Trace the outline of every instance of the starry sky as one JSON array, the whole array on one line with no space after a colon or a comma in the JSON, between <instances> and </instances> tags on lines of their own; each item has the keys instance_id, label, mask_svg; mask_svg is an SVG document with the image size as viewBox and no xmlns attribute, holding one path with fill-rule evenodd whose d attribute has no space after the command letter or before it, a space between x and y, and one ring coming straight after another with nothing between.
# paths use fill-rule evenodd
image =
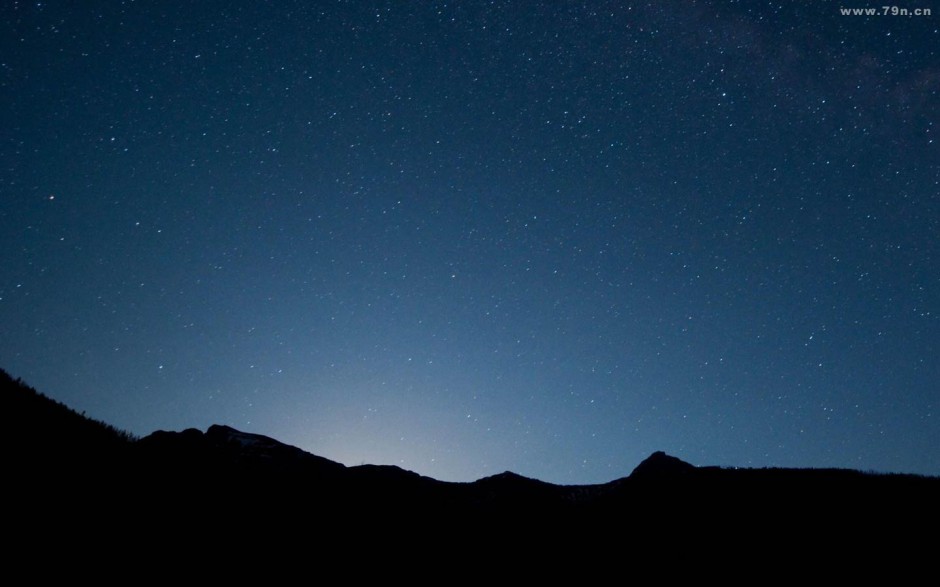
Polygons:
<instances>
[{"instance_id":1,"label":"starry sky","mask_svg":"<svg viewBox=\"0 0 940 587\"><path fill-rule=\"evenodd\" d=\"M466 481L507 470L557 483L603 482L625 475L655 449L701 465L843 467L940 475L940 4L931 16L840 16L838 2L375 1L4 2L0 13L0 367L77 410L138 434L221 423L270 436L346 464L392 464L441 479Z\"/></svg>"}]
</instances>

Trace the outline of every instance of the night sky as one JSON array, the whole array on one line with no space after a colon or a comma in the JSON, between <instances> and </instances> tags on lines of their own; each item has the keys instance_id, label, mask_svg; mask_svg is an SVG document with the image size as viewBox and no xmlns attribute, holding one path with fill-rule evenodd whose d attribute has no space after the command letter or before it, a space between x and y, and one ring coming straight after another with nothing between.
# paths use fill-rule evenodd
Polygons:
<instances>
[{"instance_id":1,"label":"night sky","mask_svg":"<svg viewBox=\"0 0 940 587\"><path fill-rule=\"evenodd\" d=\"M345 464L393 464L443 480L470 480L507 470L557 483L601 482L625 475L655 449L701 465L843 467L940 475L940 5L928 16L839 16L839 2L474 2L233 2L3 2L0 27L0 367L79 411L139 434L221 423L273 437Z\"/></svg>"}]
</instances>

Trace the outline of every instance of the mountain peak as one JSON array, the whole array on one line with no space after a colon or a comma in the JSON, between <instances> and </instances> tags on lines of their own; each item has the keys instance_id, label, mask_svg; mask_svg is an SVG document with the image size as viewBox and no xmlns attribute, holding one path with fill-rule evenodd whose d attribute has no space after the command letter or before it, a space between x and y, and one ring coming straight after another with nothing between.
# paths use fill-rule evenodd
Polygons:
<instances>
[{"instance_id":1,"label":"mountain peak","mask_svg":"<svg viewBox=\"0 0 940 587\"><path fill-rule=\"evenodd\" d=\"M641 478L683 475L696 469L696 467L676 457L669 455L662 451L656 451L639 464L633 471L630 476L632 478Z\"/></svg>"},{"instance_id":2,"label":"mountain peak","mask_svg":"<svg viewBox=\"0 0 940 587\"><path fill-rule=\"evenodd\" d=\"M544 483L542 481L534 479L509 471L504 471L504 472L485 477L477 480L477 482L490 483L509 484Z\"/></svg>"},{"instance_id":3,"label":"mountain peak","mask_svg":"<svg viewBox=\"0 0 940 587\"><path fill-rule=\"evenodd\" d=\"M267 449L283 447L295 448L269 437L257 434L243 432L229 426L214 424L209 427L206 432L206 436L211 439L218 441L233 442L242 446L244 448Z\"/></svg>"}]
</instances>

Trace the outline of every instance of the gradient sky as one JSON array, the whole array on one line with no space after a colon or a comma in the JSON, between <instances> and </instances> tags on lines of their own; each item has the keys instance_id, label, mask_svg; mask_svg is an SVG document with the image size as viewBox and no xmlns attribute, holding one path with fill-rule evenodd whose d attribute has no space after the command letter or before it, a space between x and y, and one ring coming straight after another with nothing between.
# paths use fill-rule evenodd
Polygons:
<instances>
[{"instance_id":1,"label":"gradient sky","mask_svg":"<svg viewBox=\"0 0 940 587\"><path fill-rule=\"evenodd\" d=\"M843 467L940 475L940 5L932 17L839 16L839 2L473 2L231 2L4 2L0 12L0 367L77 410L139 434L222 423L271 436L346 464L393 464L444 480L470 480L507 470L559 483L602 482L628 474L647 454L660 449L698 465Z\"/></svg>"}]
</instances>

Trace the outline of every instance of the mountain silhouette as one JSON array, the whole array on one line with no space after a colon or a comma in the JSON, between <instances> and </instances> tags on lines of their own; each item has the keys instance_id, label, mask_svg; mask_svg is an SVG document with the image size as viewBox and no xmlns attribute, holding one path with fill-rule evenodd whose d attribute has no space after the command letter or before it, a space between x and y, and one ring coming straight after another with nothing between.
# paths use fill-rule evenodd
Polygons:
<instances>
[{"instance_id":1,"label":"mountain silhouette","mask_svg":"<svg viewBox=\"0 0 940 587\"><path fill-rule=\"evenodd\" d=\"M779 537L776 529L822 527L846 539L859 540L886 532L902 533L906 523L930 524L939 520L940 478L898 474L875 474L836 469L741 469L693 465L661 452L655 452L626 476L603 484L558 485L506 472L467 483L443 482L392 466L376 465L346 466L268 437L214 424L206 430L158 431L141 438L77 413L0 371L0 403L6 424L0 428L8 503L17 505L9 516L10 527L35 540L48 539L42 528L57 528L66 535L91 523L129 534L144 528L156 535L170 534L195 549L208 527L215 536L239 536L249 531L268 536L289 528L330 538L332 544L368 542L376 548L391 548L401 540L401 531L418 532L425 544L436 546L481 532L509 548L525 539L572 545L595 544L605 532L645 538L644 547L677 539L705 541L716 528L735 528L742 543L745 536ZM114 549L127 547L116 539Z\"/></svg>"},{"instance_id":2,"label":"mountain silhouette","mask_svg":"<svg viewBox=\"0 0 940 587\"><path fill-rule=\"evenodd\" d=\"M635 479L647 477L652 478L677 477L694 473L695 467L675 457L668 455L660 450L652 454L638 465L631 474L630 477Z\"/></svg>"}]
</instances>

